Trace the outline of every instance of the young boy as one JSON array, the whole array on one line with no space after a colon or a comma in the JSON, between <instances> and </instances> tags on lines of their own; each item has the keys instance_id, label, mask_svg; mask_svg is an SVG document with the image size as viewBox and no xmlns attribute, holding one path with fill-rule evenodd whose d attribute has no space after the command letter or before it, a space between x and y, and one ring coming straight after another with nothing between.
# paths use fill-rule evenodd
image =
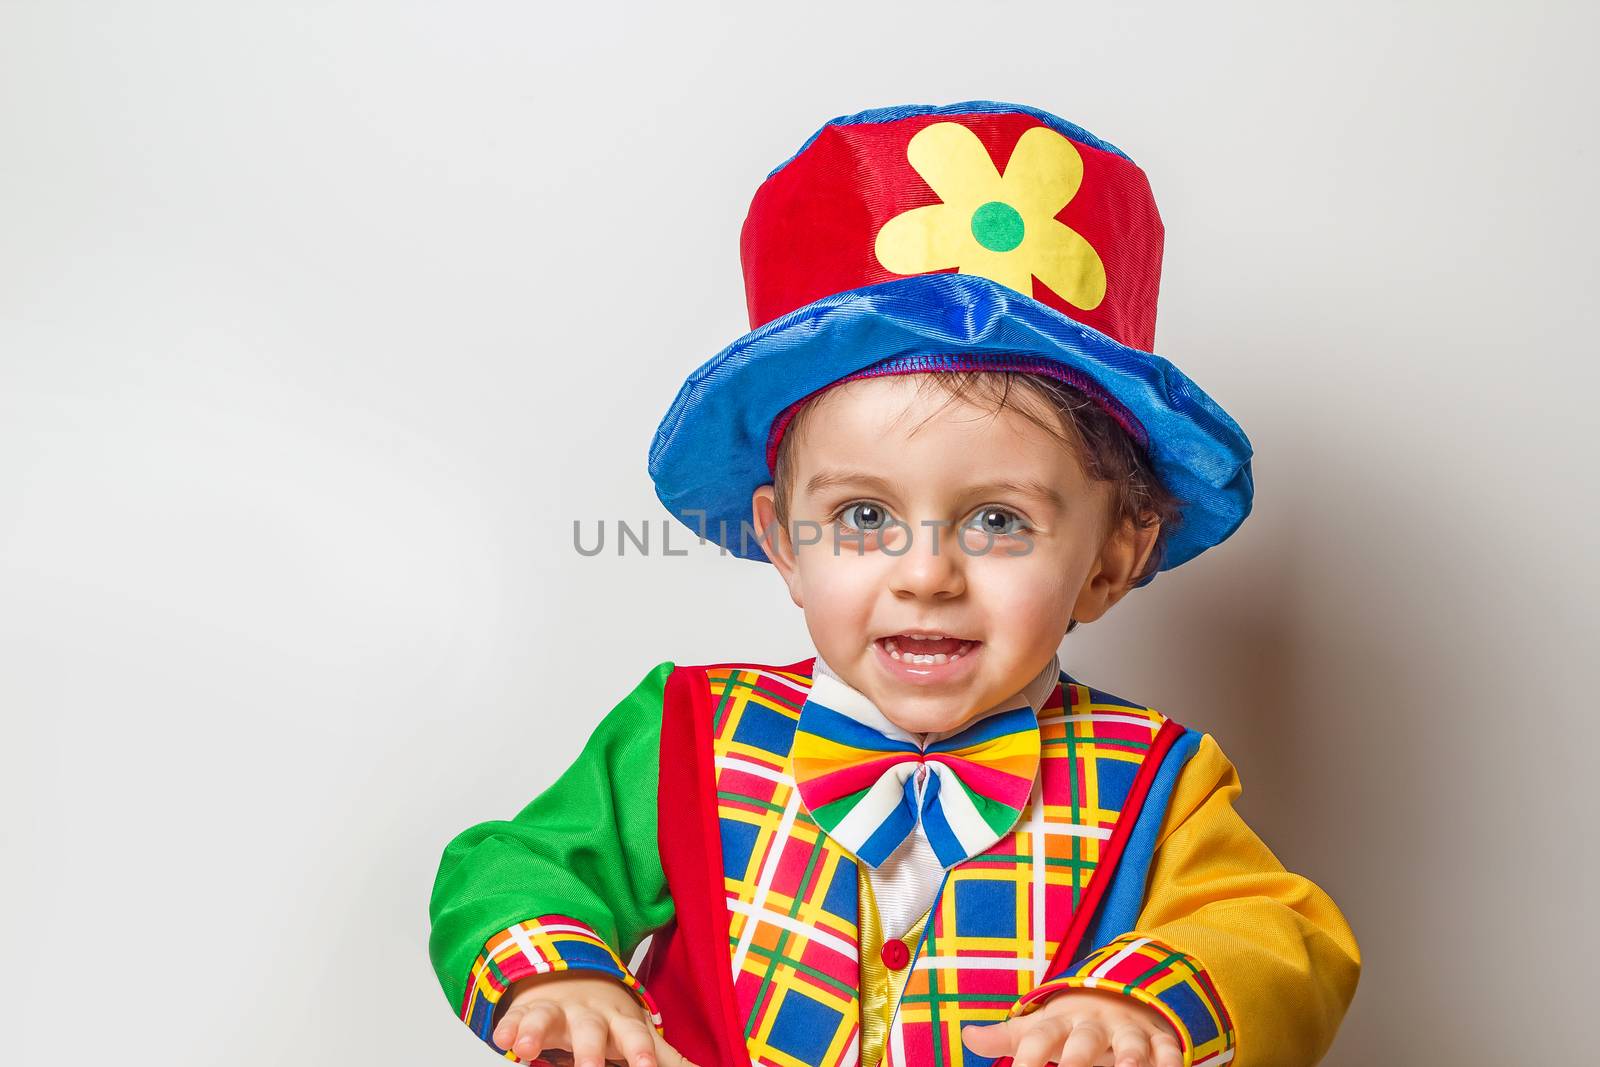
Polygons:
<instances>
[{"instance_id":1,"label":"young boy","mask_svg":"<svg viewBox=\"0 0 1600 1067\"><path fill-rule=\"evenodd\" d=\"M1018 1067L1312 1064L1325 1052L1354 991L1360 960L1349 926L1322 890L1284 869L1233 810L1238 778L1212 739L1064 674L1056 650L1067 631L1103 616L1124 594L1229 537L1251 506L1250 443L1230 417L1172 364L1151 353L1162 230L1144 175L1121 151L1055 116L1016 104L974 103L875 110L830 121L759 188L744 227L742 249L753 330L691 375L660 426L649 459L660 497L674 515L741 556L772 561L804 616L817 655L789 664L658 665L606 715L575 764L514 819L471 827L447 846L431 899L431 959L451 1004L480 1037L513 1060L570 1050L579 1067L612 1059L637 1067L979 1065L1010 1056ZM623 962L653 933L637 973Z\"/></svg>"}]
</instances>

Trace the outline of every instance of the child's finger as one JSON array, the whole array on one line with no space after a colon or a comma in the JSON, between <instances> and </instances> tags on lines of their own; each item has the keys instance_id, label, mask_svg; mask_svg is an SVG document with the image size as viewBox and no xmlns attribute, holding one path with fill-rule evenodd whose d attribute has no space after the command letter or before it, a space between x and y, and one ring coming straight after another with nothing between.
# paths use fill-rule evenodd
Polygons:
<instances>
[{"instance_id":1,"label":"child's finger","mask_svg":"<svg viewBox=\"0 0 1600 1067\"><path fill-rule=\"evenodd\" d=\"M1010 1019L994 1024L968 1024L961 1029L962 1042L972 1051L986 1057L994 1058L1013 1053L1021 1032L1017 1029L1021 1024L1021 1020Z\"/></svg>"},{"instance_id":2,"label":"child's finger","mask_svg":"<svg viewBox=\"0 0 1600 1067\"><path fill-rule=\"evenodd\" d=\"M555 1044L565 1037L564 1017L555 1005L547 1001L533 1001L525 1006L517 1005L508 1011L508 1020L513 1013L520 1012L517 1031L511 1044L501 1046L514 1052L518 1058L526 1061L534 1059L548 1048L561 1047Z\"/></svg>"},{"instance_id":3,"label":"child's finger","mask_svg":"<svg viewBox=\"0 0 1600 1067\"><path fill-rule=\"evenodd\" d=\"M1150 1041L1154 1058L1154 1067L1183 1067L1183 1055L1181 1047L1176 1038L1164 1031L1153 1035Z\"/></svg>"},{"instance_id":4,"label":"child's finger","mask_svg":"<svg viewBox=\"0 0 1600 1067\"><path fill-rule=\"evenodd\" d=\"M658 1033L652 1030L652 1035L658 1056L660 1067L697 1067L662 1038Z\"/></svg>"},{"instance_id":5,"label":"child's finger","mask_svg":"<svg viewBox=\"0 0 1600 1067\"><path fill-rule=\"evenodd\" d=\"M502 1049L509 1049L518 1032L520 1022L527 1009L522 1005L514 1005L509 1008L496 1025L491 1036L495 1045Z\"/></svg>"},{"instance_id":6,"label":"child's finger","mask_svg":"<svg viewBox=\"0 0 1600 1067\"><path fill-rule=\"evenodd\" d=\"M575 1067L604 1067L608 1041L609 1029L604 1019L593 1012L585 1009L569 1009L567 1013L567 1025Z\"/></svg>"},{"instance_id":7,"label":"child's finger","mask_svg":"<svg viewBox=\"0 0 1600 1067\"><path fill-rule=\"evenodd\" d=\"M1031 1029L1020 1038L1013 1059L1013 1067L1045 1067L1046 1063L1056 1059L1054 1052L1060 1046L1062 1031L1057 1027L1041 1024Z\"/></svg>"},{"instance_id":8,"label":"child's finger","mask_svg":"<svg viewBox=\"0 0 1600 1067\"><path fill-rule=\"evenodd\" d=\"M656 1067L657 1057L653 1028L640 1019L632 1018L614 1018L611 1022L611 1036L619 1055L632 1067Z\"/></svg>"},{"instance_id":9,"label":"child's finger","mask_svg":"<svg viewBox=\"0 0 1600 1067\"><path fill-rule=\"evenodd\" d=\"M1075 1025L1056 1059L1060 1067L1092 1067L1097 1057L1110 1046L1110 1039L1104 1028L1098 1022L1082 1021Z\"/></svg>"},{"instance_id":10,"label":"child's finger","mask_svg":"<svg viewBox=\"0 0 1600 1067\"><path fill-rule=\"evenodd\" d=\"M1131 1025L1120 1028L1112 1037L1111 1043L1114 1067L1151 1067L1152 1052L1149 1035L1143 1030Z\"/></svg>"}]
</instances>

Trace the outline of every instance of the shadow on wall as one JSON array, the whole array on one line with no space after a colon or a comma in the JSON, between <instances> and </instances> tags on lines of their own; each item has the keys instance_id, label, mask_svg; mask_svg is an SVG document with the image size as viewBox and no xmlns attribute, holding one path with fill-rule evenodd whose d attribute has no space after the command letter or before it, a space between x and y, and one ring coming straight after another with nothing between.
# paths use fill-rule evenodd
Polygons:
<instances>
[{"instance_id":1,"label":"shadow on wall","mask_svg":"<svg viewBox=\"0 0 1600 1067\"><path fill-rule=\"evenodd\" d=\"M1213 733L1241 773L1240 811L1287 867L1312 879L1333 895L1357 934L1364 961L1362 984L1326 1064L1355 1064L1405 1057L1421 1062L1486 1062L1482 1035L1461 1027L1417 1026L1416 1020L1459 1020L1464 1002L1493 1003L1481 982L1459 988L1493 951L1459 936L1475 920L1451 915L1474 909L1461 897L1441 907L1438 886L1460 886L1464 858L1483 847L1453 795L1473 758L1463 731L1443 728L1459 719L1483 722L1485 693L1452 664L1461 657L1433 616L1474 569L1462 558L1407 559L1397 548L1396 520L1423 505L1397 491L1407 483L1404 471L1341 471L1339 457L1300 457L1318 484L1284 487L1274 515L1255 518L1203 564L1164 573L1145 600L1132 595L1116 608L1115 625L1080 629L1064 645L1063 661L1074 676L1123 697L1150 704L1191 727ZM1351 522L1360 515L1387 516L1383 525Z\"/></svg>"}]
</instances>

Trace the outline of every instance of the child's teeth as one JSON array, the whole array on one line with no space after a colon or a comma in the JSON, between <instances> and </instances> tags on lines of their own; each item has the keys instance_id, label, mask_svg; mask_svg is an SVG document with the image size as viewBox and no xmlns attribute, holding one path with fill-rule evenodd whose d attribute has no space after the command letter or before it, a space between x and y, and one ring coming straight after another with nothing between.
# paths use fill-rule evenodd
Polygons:
<instances>
[{"instance_id":1,"label":"child's teeth","mask_svg":"<svg viewBox=\"0 0 1600 1067\"><path fill-rule=\"evenodd\" d=\"M957 651L949 654L941 653L929 654L901 650L900 643L901 639L917 641L943 640L943 638L909 634L880 639L884 649L894 660L925 665L942 665L955 662L972 649L975 643L971 641L962 641Z\"/></svg>"}]
</instances>

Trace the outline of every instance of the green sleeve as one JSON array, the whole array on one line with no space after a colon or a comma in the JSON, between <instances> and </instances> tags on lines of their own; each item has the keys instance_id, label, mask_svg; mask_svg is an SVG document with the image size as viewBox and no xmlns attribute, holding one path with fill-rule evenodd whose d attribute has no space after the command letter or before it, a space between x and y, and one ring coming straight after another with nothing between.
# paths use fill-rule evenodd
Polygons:
<instances>
[{"instance_id":1,"label":"green sleeve","mask_svg":"<svg viewBox=\"0 0 1600 1067\"><path fill-rule=\"evenodd\" d=\"M564 915L587 923L625 962L647 934L668 924L675 914L657 849L657 803L660 735L665 687L674 663L663 661L604 717L573 764L548 788L511 820L483 822L459 834L446 846L431 894L429 951L433 967L451 1004L460 1010L471 966L489 938L513 925L543 915ZM503 750L487 754L485 763L499 768L539 759L538 741L522 751Z\"/></svg>"}]
</instances>

